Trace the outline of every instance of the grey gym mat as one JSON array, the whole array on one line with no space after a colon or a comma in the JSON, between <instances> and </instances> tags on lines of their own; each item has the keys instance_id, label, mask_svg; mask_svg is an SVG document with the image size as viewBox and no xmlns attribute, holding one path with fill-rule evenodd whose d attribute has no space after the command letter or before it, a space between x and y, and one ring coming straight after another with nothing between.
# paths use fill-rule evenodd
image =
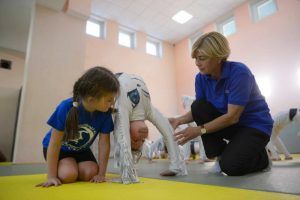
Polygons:
<instances>
[{"instance_id":1,"label":"grey gym mat","mask_svg":"<svg viewBox=\"0 0 300 200\"><path fill-rule=\"evenodd\" d=\"M289 161L273 162L273 166L271 170L267 172L257 173L247 175L239 177L231 177L209 172L213 162L201 164L194 162L187 165L189 174L187 176L165 177L160 176L159 173L168 168L168 160L158 160L153 163L149 164L147 160L141 159L137 166L139 176L151 178L168 180L185 182L220 186L238 188L263 191L277 192L300 195L300 160ZM35 174L46 173L46 164L12 164L10 165L0 165L0 176ZM118 170L113 168L113 160L110 158L108 170L109 173L118 173Z\"/></svg>"},{"instance_id":2,"label":"grey gym mat","mask_svg":"<svg viewBox=\"0 0 300 200\"><path fill-rule=\"evenodd\" d=\"M6 176L17 175L36 174L46 173L47 172L46 168L46 164L7 164L3 165L0 165L0 176Z\"/></svg>"},{"instance_id":3,"label":"grey gym mat","mask_svg":"<svg viewBox=\"0 0 300 200\"><path fill-rule=\"evenodd\" d=\"M287 161L273 162L273 165L270 171L258 173L255 173L243 176L235 177L225 176L221 174L211 173L210 169L215 162L212 162L201 164L194 162L187 165L188 171L188 176L163 177L158 174L168 168L168 162L164 160L159 160L154 163L149 164L148 160L141 160L137 166L138 170L138 174L140 177L144 177L178 181L211 185L216 185L220 186L246 189L263 191L276 192L286 193L291 194L296 194L300 195L300 161ZM110 167L108 171L112 173L117 173L118 171ZM113 166L111 162L109 166Z\"/></svg>"}]
</instances>

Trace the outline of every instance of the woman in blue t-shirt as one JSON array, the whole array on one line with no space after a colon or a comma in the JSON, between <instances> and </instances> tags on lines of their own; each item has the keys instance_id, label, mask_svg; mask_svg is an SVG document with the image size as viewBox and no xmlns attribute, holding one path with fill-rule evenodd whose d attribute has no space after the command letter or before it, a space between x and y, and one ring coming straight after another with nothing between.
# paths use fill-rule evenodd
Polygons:
<instances>
[{"instance_id":1,"label":"woman in blue t-shirt","mask_svg":"<svg viewBox=\"0 0 300 200\"><path fill-rule=\"evenodd\" d=\"M199 127L189 127L175 134L176 139L179 144L183 144L201 134L207 157L210 158L217 157L215 168L215 172L223 172L228 175L237 176L266 169L269 165L268 157L265 148L269 140L272 131L273 121L269 112L269 108L256 83L254 76L246 65L236 62L226 61L230 54L230 49L227 39L221 34L217 32L211 32L203 35L193 44L192 55L200 72L196 75L195 86L196 98L191 107L191 111L180 117L169 119L174 129L179 125L195 121Z\"/></svg>"},{"instance_id":2,"label":"woman in blue t-shirt","mask_svg":"<svg viewBox=\"0 0 300 200\"><path fill-rule=\"evenodd\" d=\"M117 79L111 71L103 67L95 67L90 69L78 79L73 88L73 98L66 99L59 104L47 123L52 127L46 135L43 141L43 150L44 156L47 162L48 172L47 181L36 186L48 187L53 185L57 186L63 183L70 183L78 181L104 182L110 148L110 133L113 129L113 123L111 113L111 108L119 91L119 83ZM100 134L98 146L99 154L98 158L99 166L90 148L98 134Z\"/></svg>"}]
</instances>

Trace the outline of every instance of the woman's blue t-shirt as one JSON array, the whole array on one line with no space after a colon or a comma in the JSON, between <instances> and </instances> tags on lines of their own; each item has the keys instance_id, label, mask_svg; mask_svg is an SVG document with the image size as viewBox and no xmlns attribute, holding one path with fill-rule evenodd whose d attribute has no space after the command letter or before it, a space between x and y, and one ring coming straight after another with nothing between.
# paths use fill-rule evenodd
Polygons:
<instances>
[{"instance_id":1,"label":"woman's blue t-shirt","mask_svg":"<svg viewBox=\"0 0 300 200\"><path fill-rule=\"evenodd\" d=\"M79 121L78 124L79 134L79 138L62 143L61 150L64 151L83 151L89 148L92 144L99 133L108 134L114 129L114 126L111 113L109 112L104 112L96 111L91 113L85 110L81 103L78 107L78 117ZM44 138L42 143L44 148L47 148L49 144L52 132L52 128L56 129L64 132L65 128L66 119L69 111L72 107L73 99L69 98L61 102L57 107L54 113L52 114L47 123L52 127L48 132Z\"/></svg>"},{"instance_id":2,"label":"woman's blue t-shirt","mask_svg":"<svg viewBox=\"0 0 300 200\"><path fill-rule=\"evenodd\" d=\"M221 78L217 80L208 75L204 75L200 73L196 75L195 85L196 99L203 99L211 103L220 113L227 113L228 105L229 104L244 106L245 108L240 117L238 124L247 127L255 128L269 135L271 135L273 125L273 121L267 104L258 87L253 75L247 66L242 63L226 61L222 66Z\"/></svg>"}]
</instances>

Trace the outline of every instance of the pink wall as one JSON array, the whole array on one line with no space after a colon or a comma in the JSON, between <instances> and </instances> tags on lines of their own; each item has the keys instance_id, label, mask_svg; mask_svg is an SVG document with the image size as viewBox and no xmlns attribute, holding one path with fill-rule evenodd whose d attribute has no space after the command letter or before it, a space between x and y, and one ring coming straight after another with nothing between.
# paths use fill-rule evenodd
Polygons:
<instances>
[{"instance_id":1,"label":"pink wall","mask_svg":"<svg viewBox=\"0 0 300 200\"><path fill-rule=\"evenodd\" d=\"M300 49L300 25L299 21L300 17L300 1L294 0L284 1L286 0L277 0L278 8L278 12L256 23L251 20L249 11L249 7L247 2L235 9L234 12L237 29L236 33L228 37L232 52L229 60L239 61L248 65L256 77L268 75L270 77L272 90L271 95L267 98L272 114L291 107L299 107L299 103L300 95L298 82L300 77L296 73L300 66L300 59L299 55ZM177 44L175 48L175 63L177 91L179 101L182 94L186 94L194 96L194 76L198 72L193 60L190 57L188 49L188 37ZM205 32L214 30L214 22L201 29ZM182 106L179 104L180 111L183 112Z\"/></svg>"},{"instance_id":2,"label":"pink wall","mask_svg":"<svg viewBox=\"0 0 300 200\"><path fill-rule=\"evenodd\" d=\"M102 65L107 67L116 72L123 72L136 74L142 76L147 84L148 88L150 92L153 105L158 108L161 112L167 116L172 116L177 114L177 108L175 80L175 75L174 68L175 64L174 59L174 46L163 42L163 54L162 58L156 57L145 53L146 39L147 35L141 32L137 32L137 48L132 49L118 45L118 24L112 21L107 21L107 39L101 39L86 35L86 57L85 64L86 68L97 65ZM151 125L150 132L150 138L156 138L158 135L156 130Z\"/></svg>"}]
</instances>

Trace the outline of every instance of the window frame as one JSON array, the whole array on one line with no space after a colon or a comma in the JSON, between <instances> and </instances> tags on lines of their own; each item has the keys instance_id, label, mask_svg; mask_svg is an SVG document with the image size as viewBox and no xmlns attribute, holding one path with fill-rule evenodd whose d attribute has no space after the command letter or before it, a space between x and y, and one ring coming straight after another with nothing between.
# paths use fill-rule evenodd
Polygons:
<instances>
[{"instance_id":1,"label":"window frame","mask_svg":"<svg viewBox=\"0 0 300 200\"><path fill-rule=\"evenodd\" d=\"M224 35L226 37L230 36L236 33L237 31L236 21L234 16L233 14L228 16L227 17L222 19L223 20L219 20L216 24L217 31ZM233 32L229 34L225 34L224 30L224 26L230 23L233 22L234 24L234 32Z\"/></svg>"},{"instance_id":2,"label":"window frame","mask_svg":"<svg viewBox=\"0 0 300 200\"><path fill-rule=\"evenodd\" d=\"M90 36L102 39L105 39L106 37L106 22L102 19L99 18L95 16L91 16L86 22L86 26L85 33ZM87 26L88 22L94 23L98 25L99 25L99 36L94 35L87 32Z\"/></svg>"},{"instance_id":3,"label":"window frame","mask_svg":"<svg viewBox=\"0 0 300 200\"><path fill-rule=\"evenodd\" d=\"M151 37L147 37L145 46L145 50L146 54L153 56L162 58L163 54L162 56L162 42L159 40ZM154 46L156 47L156 55L154 55L152 54L147 52L147 43L151 43L155 45Z\"/></svg>"},{"instance_id":4,"label":"window frame","mask_svg":"<svg viewBox=\"0 0 300 200\"><path fill-rule=\"evenodd\" d=\"M120 27L118 33L118 44L123 47L132 48L130 49L135 49L137 45L136 38L136 32L130 29L122 27ZM120 33L122 33L128 35L130 39L130 45L129 47L120 43Z\"/></svg>"},{"instance_id":5,"label":"window frame","mask_svg":"<svg viewBox=\"0 0 300 200\"><path fill-rule=\"evenodd\" d=\"M253 22L257 22L262 20L270 16L271 16L277 12L278 12L278 5L276 0L253 0L253 1L249 3L249 8L251 15L251 17ZM270 2L273 3L275 7L275 8L274 12L268 15L262 16L260 16L259 11L259 7L264 6L262 5L266 4Z\"/></svg>"}]
</instances>

